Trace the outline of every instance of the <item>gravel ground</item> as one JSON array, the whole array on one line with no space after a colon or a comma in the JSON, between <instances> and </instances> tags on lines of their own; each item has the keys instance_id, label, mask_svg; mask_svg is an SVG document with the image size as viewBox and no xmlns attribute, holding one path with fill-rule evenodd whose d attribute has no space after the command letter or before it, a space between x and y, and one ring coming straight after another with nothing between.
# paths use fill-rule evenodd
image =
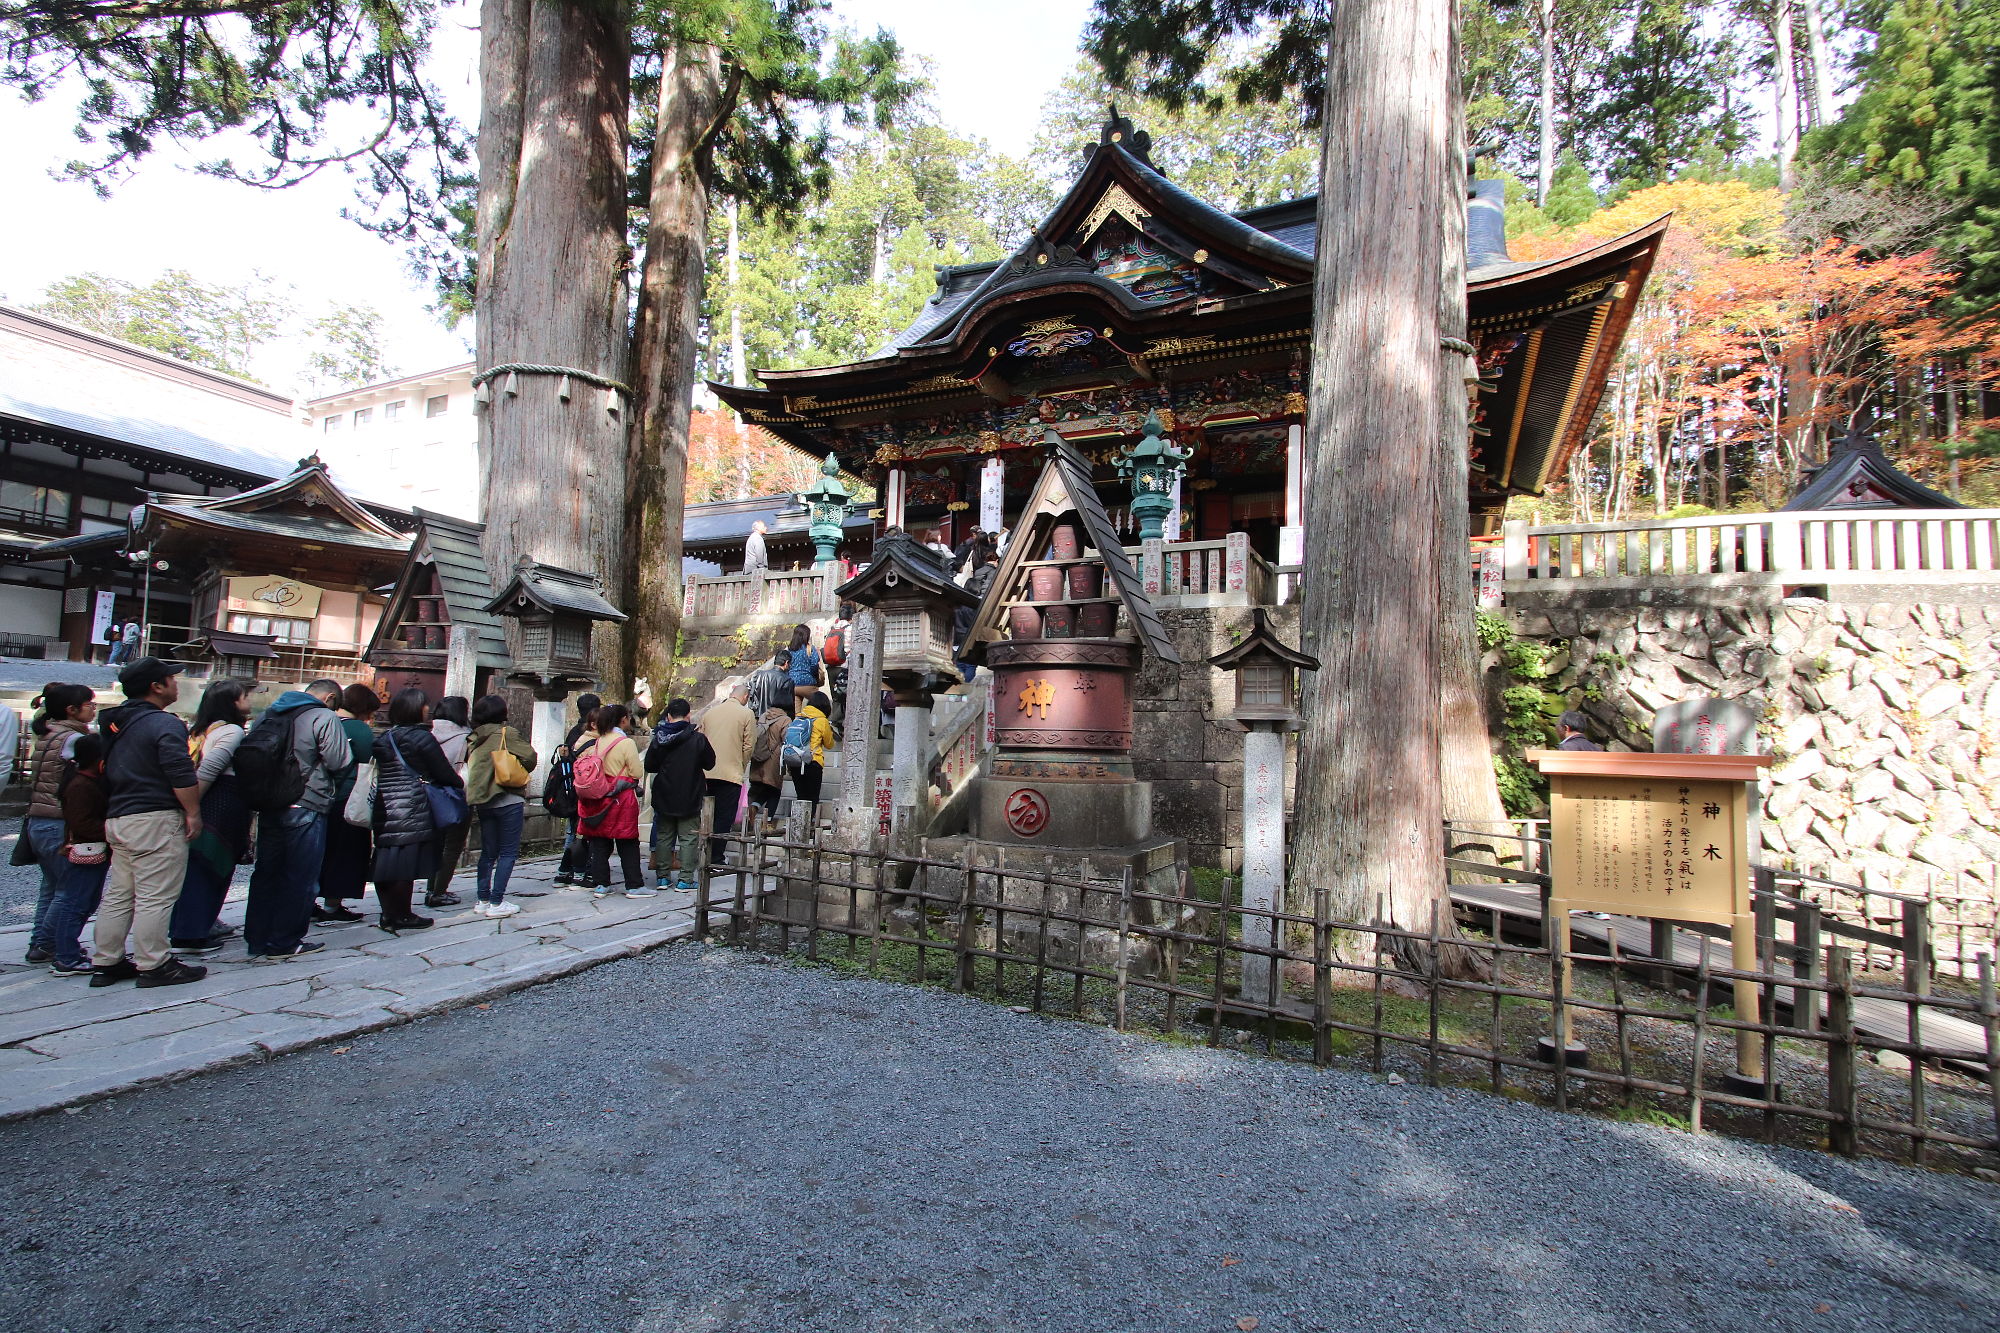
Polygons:
<instances>
[{"instance_id":1,"label":"gravel ground","mask_svg":"<svg viewBox=\"0 0 2000 1333\"><path fill-rule=\"evenodd\" d=\"M0 1322L11 1329L752 1330L1383 1330L1992 1329L2000 1286L2000 1188L1962 1178L1555 1114L1503 1100L1155 1042L924 990L831 974L688 944L364 1039L0 1128L0 1154L12 1164L0 1244Z\"/></svg>"}]
</instances>

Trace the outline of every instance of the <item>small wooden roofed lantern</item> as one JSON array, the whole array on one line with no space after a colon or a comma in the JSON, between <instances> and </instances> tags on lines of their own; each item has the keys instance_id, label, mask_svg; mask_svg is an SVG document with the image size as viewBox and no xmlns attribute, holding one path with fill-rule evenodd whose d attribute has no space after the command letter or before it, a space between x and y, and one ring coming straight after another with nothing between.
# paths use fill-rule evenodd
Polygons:
<instances>
[{"instance_id":1,"label":"small wooden roofed lantern","mask_svg":"<svg viewBox=\"0 0 2000 1333\"><path fill-rule=\"evenodd\" d=\"M1270 626L1265 608L1255 608L1251 633L1242 641L1209 659L1209 664L1234 674L1236 693L1234 709L1224 721L1235 723L1247 730L1297 730L1300 720L1296 705L1298 670L1319 670L1319 661L1284 644Z\"/></svg>"},{"instance_id":2,"label":"small wooden roofed lantern","mask_svg":"<svg viewBox=\"0 0 2000 1333\"><path fill-rule=\"evenodd\" d=\"M1782 507L1782 511L1813 511L1855 509L1962 509L1960 503L1925 485L1898 469L1884 454L1875 435L1858 421L1851 427L1823 464L1810 470L1801 489Z\"/></svg>"},{"instance_id":3,"label":"small wooden roofed lantern","mask_svg":"<svg viewBox=\"0 0 2000 1333\"><path fill-rule=\"evenodd\" d=\"M954 615L958 608L973 605L976 599L955 583L944 558L897 529L876 542L873 562L836 590L838 598L876 609L880 623L879 658L885 684L896 693L899 706L928 707L928 698L962 680L954 656Z\"/></svg>"},{"instance_id":4,"label":"small wooden roofed lantern","mask_svg":"<svg viewBox=\"0 0 2000 1333\"><path fill-rule=\"evenodd\" d=\"M569 681L586 681L594 677L591 665L591 628L596 621L623 622L627 616L604 598L595 576L535 562L525 555L517 560L511 579L483 609L490 613L518 620L521 646L512 675L534 678L546 688L561 688Z\"/></svg>"}]
</instances>

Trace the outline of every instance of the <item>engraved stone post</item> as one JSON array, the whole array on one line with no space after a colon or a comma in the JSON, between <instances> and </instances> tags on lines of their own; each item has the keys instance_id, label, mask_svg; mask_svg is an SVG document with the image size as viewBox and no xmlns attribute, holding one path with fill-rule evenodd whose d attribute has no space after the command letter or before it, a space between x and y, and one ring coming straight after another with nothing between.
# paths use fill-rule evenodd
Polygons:
<instances>
[{"instance_id":1,"label":"engraved stone post","mask_svg":"<svg viewBox=\"0 0 2000 1333\"><path fill-rule=\"evenodd\" d=\"M1244 850L1242 868L1242 902L1246 910L1276 911L1283 901L1285 870L1284 771L1285 735L1279 729L1258 725L1244 735ZM1246 954L1243 961L1242 998L1252 1005L1275 1004L1281 989L1272 959ZM1243 940L1250 947L1274 947L1281 937L1270 917L1245 914L1242 927Z\"/></svg>"},{"instance_id":2,"label":"engraved stone post","mask_svg":"<svg viewBox=\"0 0 2000 1333\"><path fill-rule=\"evenodd\" d=\"M865 841L876 817L874 790L876 740L882 684L878 640L879 614L870 607L858 608L848 629L847 684L842 730L841 793L836 821L842 840L857 844Z\"/></svg>"},{"instance_id":3,"label":"engraved stone post","mask_svg":"<svg viewBox=\"0 0 2000 1333\"><path fill-rule=\"evenodd\" d=\"M453 625L449 632L444 691L446 696L461 696L470 700L475 696L477 672L477 646L475 629L468 625Z\"/></svg>"}]
</instances>

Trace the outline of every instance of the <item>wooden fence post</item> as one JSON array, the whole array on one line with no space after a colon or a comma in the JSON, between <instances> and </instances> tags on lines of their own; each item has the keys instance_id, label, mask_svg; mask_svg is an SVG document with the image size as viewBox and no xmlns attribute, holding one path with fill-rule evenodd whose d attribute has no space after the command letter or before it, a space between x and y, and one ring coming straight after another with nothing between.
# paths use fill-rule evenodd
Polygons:
<instances>
[{"instance_id":1,"label":"wooden fence post","mask_svg":"<svg viewBox=\"0 0 2000 1333\"><path fill-rule=\"evenodd\" d=\"M1931 993L1932 957L1930 922L1927 903L1910 901L1901 903L1903 921L1904 989L1911 994L1926 995Z\"/></svg>"},{"instance_id":2,"label":"wooden fence post","mask_svg":"<svg viewBox=\"0 0 2000 1333\"><path fill-rule=\"evenodd\" d=\"M1828 1047L1828 1106L1837 1117L1830 1127L1829 1145L1834 1151L1851 1156L1858 1152L1859 1122L1856 1070L1858 1054L1854 1024L1854 989L1852 955L1848 949L1836 947L1829 951L1828 1030L1832 1040Z\"/></svg>"}]
</instances>

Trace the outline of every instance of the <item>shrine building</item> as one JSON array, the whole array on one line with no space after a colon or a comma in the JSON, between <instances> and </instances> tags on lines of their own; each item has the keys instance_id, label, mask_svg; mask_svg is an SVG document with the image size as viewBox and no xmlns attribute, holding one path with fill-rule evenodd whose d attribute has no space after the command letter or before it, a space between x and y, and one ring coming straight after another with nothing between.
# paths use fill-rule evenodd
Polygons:
<instances>
[{"instance_id":1,"label":"shrine building","mask_svg":"<svg viewBox=\"0 0 2000 1333\"><path fill-rule=\"evenodd\" d=\"M1228 213L1180 189L1150 161L1150 137L1114 111L1067 194L1016 253L1001 261L939 268L936 291L915 320L867 359L842 366L757 372L763 388L713 384L716 394L754 423L816 456L831 453L877 486L876 531L893 525L958 541L975 524L990 531L1012 523L1040 473L1050 427L1089 459L1100 498L1122 536L1136 542L1127 489L1112 466L1153 411L1192 458L1165 533L1169 542L1216 541L1239 531L1265 563L1296 566L1303 559L1303 447L1310 355L1317 197ZM1475 533L1494 530L1509 497L1540 494L1584 440L1668 222L1664 217L1621 237L1558 259L1518 263L1507 258L1500 181L1473 181L1468 187L1468 299L1480 379L1473 414L1468 501Z\"/></svg>"}]
</instances>

